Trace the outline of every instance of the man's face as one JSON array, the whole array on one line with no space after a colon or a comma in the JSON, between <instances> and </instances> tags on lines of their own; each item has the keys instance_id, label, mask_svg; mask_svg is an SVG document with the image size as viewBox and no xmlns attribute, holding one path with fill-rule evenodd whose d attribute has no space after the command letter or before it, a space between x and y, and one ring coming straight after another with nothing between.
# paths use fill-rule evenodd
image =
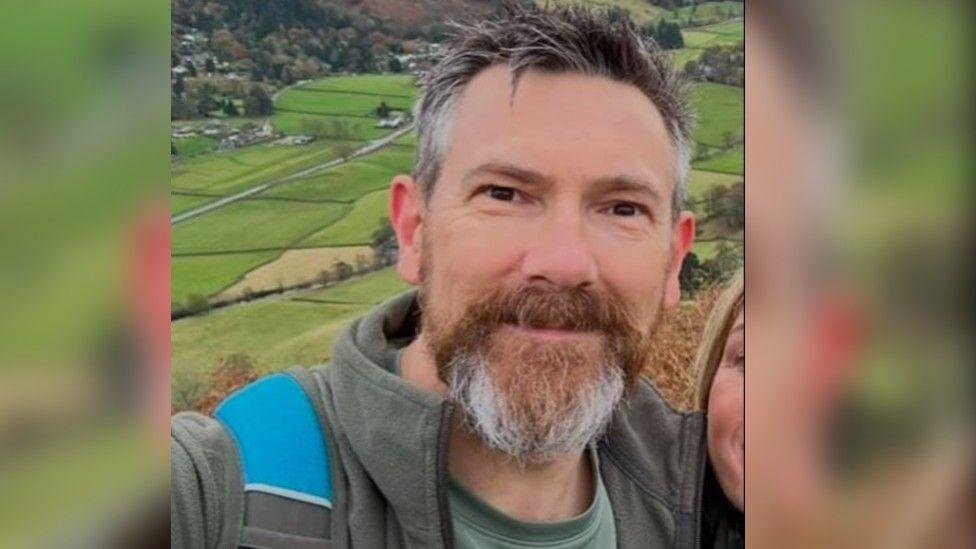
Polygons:
<instances>
[{"instance_id":1,"label":"man's face","mask_svg":"<svg viewBox=\"0 0 976 549\"><path fill-rule=\"evenodd\" d=\"M399 270L409 281L422 283L424 311L423 337L434 355L443 380L451 386L450 370L470 367L475 358L491 381L492 398L524 429L552 432L551 422L599 398L617 400L620 392L609 389L616 377L631 385L647 357L642 351L663 303L678 301L677 274L694 232L693 219L685 212L673 223L671 207L676 156L662 118L639 89L604 78L572 74L525 73L513 96L508 68L497 66L481 72L466 86L451 124L450 144L436 186L420 216L415 239L407 239Z\"/></svg>"}]
</instances>

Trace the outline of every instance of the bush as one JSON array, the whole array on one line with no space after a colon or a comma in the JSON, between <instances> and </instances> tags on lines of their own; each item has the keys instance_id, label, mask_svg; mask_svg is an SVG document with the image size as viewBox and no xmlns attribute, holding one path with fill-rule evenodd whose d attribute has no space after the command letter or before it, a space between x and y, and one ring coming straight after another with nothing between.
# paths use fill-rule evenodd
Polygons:
<instances>
[{"instance_id":1,"label":"bush","mask_svg":"<svg viewBox=\"0 0 976 549\"><path fill-rule=\"evenodd\" d=\"M229 356L221 358L208 373L206 390L193 408L208 416L218 404L229 394L256 379L258 375L252 360L247 354L234 354Z\"/></svg>"},{"instance_id":2,"label":"bush","mask_svg":"<svg viewBox=\"0 0 976 549\"><path fill-rule=\"evenodd\" d=\"M694 378L693 367L695 358L705 324L714 305L723 288L720 284L714 284L694 294L695 298L689 301L683 301L675 309L664 311L660 320L659 327L653 338L650 356L644 371L661 393L663 397L678 409L689 410L694 408L694 398L697 382Z\"/></svg>"},{"instance_id":3,"label":"bush","mask_svg":"<svg viewBox=\"0 0 976 549\"><path fill-rule=\"evenodd\" d=\"M206 296L199 294L189 294L185 300L185 310L191 315L202 313L208 311L210 307L209 301Z\"/></svg>"},{"instance_id":4,"label":"bush","mask_svg":"<svg viewBox=\"0 0 976 549\"><path fill-rule=\"evenodd\" d=\"M191 370L183 370L174 373L171 385L171 412L175 413L188 410L194 410L201 397L203 390L203 384L199 373Z\"/></svg>"}]
</instances>

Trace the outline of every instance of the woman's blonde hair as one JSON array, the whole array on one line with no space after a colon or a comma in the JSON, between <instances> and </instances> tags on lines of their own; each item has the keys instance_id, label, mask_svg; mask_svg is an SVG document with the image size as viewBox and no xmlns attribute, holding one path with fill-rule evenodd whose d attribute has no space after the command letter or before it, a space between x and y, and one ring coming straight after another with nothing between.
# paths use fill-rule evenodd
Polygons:
<instances>
[{"instance_id":1,"label":"woman's blonde hair","mask_svg":"<svg viewBox=\"0 0 976 549\"><path fill-rule=\"evenodd\" d=\"M723 292L717 301L707 321L697 353L694 368L697 381L695 397L695 405L702 410L707 408L710 386L721 360L730 331L738 315L744 309L744 279L743 272L740 268L734 276L729 285Z\"/></svg>"}]
</instances>

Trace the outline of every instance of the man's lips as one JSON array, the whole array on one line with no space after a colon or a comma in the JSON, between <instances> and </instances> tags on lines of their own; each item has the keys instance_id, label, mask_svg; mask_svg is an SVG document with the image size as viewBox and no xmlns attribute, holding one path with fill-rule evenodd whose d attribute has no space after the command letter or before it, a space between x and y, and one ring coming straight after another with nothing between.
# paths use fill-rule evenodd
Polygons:
<instances>
[{"instance_id":1,"label":"man's lips","mask_svg":"<svg viewBox=\"0 0 976 549\"><path fill-rule=\"evenodd\" d=\"M594 332L560 328L533 326L521 324L506 324L505 328L512 330L516 332L541 341L551 342L555 342L575 340L586 337L593 337L598 335Z\"/></svg>"}]
</instances>

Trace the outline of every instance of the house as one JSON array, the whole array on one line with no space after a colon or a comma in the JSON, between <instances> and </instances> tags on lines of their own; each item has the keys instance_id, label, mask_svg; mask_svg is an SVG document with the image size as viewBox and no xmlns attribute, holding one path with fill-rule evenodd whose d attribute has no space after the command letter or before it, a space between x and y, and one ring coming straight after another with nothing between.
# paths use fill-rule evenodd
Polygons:
<instances>
[{"instance_id":1,"label":"house","mask_svg":"<svg viewBox=\"0 0 976 549\"><path fill-rule=\"evenodd\" d=\"M316 137L309 135L291 135L279 139L274 142L276 144L290 146L298 146L307 144L313 141Z\"/></svg>"},{"instance_id":2,"label":"house","mask_svg":"<svg viewBox=\"0 0 976 549\"><path fill-rule=\"evenodd\" d=\"M210 120L203 124L202 129L203 135L210 136L214 136L223 134L226 126L218 120Z\"/></svg>"},{"instance_id":3,"label":"house","mask_svg":"<svg viewBox=\"0 0 976 549\"><path fill-rule=\"evenodd\" d=\"M171 132L171 136L176 139L182 139L196 136L197 135L193 128L188 126L178 126L173 128Z\"/></svg>"},{"instance_id":4,"label":"house","mask_svg":"<svg viewBox=\"0 0 976 549\"><path fill-rule=\"evenodd\" d=\"M403 120L403 116L397 116L395 117L390 117L379 120L375 127L380 128L397 128L402 124Z\"/></svg>"}]
</instances>

